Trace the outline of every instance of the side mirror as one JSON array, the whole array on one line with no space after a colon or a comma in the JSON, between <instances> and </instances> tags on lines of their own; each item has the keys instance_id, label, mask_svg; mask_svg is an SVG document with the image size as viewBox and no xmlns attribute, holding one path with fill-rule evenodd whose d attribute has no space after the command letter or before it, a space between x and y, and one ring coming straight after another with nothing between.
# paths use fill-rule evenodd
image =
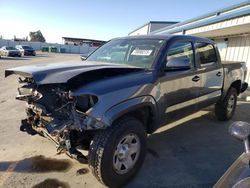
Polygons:
<instances>
[{"instance_id":1,"label":"side mirror","mask_svg":"<svg viewBox=\"0 0 250 188\"><path fill-rule=\"evenodd\" d=\"M87 59L87 55L81 54L80 57L82 61L85 61Z\"/></svg>"},{"instance_id":2,"label":"side mirror","mask_svg":"<svg viewBox=\"0 0 250 188\"><path fill-rule=\"evenodd\" d=\"M189 58L177 57L176 58L172 58L168 60L166 65L166 69L170 68L171 70L171 68L176 69L190 69L191 67L190 60Z\"/></svg>"},{"instance_id":3,"label":"side mirror","mask_svg":"<svg viewBox=\"0 0 250 188\"><path fill-rule=\"evenodd\" d=\"M229 133L234 137L239 140L244 142L246 153L250 153L249 141L248 138L250 135L250 124L246 122L239 121L235 121L237 122L232 123L229 128Z\"/></svg>"}]
</instances>

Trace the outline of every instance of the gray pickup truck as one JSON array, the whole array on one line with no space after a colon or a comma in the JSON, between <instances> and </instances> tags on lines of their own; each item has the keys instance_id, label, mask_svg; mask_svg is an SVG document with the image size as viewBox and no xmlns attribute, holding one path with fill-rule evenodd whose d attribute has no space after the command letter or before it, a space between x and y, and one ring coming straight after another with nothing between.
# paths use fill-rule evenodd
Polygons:
<instances>
[{"instance_id":1,"label":"gray pickup truck","mask_svg":"<svg viewBox=\"0 0 250 188\"><path fill-rule=\"evenodd\" d=\"M16 98L27 102L27 119L23 120L21 129L31 134L38 133L50 139L56 143L58 152L66 152L69 156L88 163L95 177L102 183L108 186L115 187L123 185L136 174L143 162L146 152L146 142L147 134L153 133L156 129L170 121L173 121L187 115L214 104L215 108L215 114L219 120L229 120L233 115L236 107L237 95L245 91L248 85L244 82L247 70L244 63L230 62L221 63L220 56L214 42L208 39L186 36L158 35L160 36L140 36L119 38L109 41L90 55L86 60L81 62L26 66L5 70L5 76L18 73L20 83L19 94ZM90 153L85 157L79 150L79 146Z\"/></svg>"}]
</instances>

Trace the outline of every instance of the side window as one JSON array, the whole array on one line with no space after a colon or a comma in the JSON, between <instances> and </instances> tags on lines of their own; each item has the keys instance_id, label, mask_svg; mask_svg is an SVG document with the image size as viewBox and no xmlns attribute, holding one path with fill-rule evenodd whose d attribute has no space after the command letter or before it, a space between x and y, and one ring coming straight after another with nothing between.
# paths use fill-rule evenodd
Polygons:
<instances>
[{"instance_id":1,"label":"side window","mask_svg":"<svg viewBox=\"0 0 250 188\"><path fill-rule=\"evenodd\" d=\"M177 68L181 68L186 66L186 68L190 68L194 63L194 54L191 42L187 42L179 41L181 42L176 42L171 45L168 51L166 58L166 69Z\"/></svg>"},{"instance_id":2,"label":"side window","mask_svg":"<svg viewBox=\"0 0 250 188\"><path fill-rule=\"evenodd\" d=\"M213 45L208 43L196 43L196 48L197 52L198 60L201 66L205 66L210 64L213 63L217 62L217 59L216 52Z\"/></svg>"}]
</instances>

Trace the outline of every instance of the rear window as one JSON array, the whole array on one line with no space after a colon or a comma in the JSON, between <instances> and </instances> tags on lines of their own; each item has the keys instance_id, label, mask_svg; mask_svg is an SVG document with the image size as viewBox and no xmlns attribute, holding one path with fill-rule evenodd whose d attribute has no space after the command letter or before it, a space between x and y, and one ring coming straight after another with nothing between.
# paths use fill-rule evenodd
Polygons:
<instances>
[{"instance_id":1,"label":"rear window","mask_svg":"<svg viewBox=\"0 0 250 188\"><path fill-rule=\"evenodd\" d=\"M198 58L200 65L206 65L217 62L217 58L215 49L213 45L208 43L196 43L196 47Z\"/></svg>"},{"instance_id":2,"label":"rear window","mask_svg":"<svg viewBox=\"0 0 250 188\"><path fill-rule=\"evenodd\" d=\"M16 48L12 47L6 47L7 50L16 50Z\"/></svg>"},{"instance_id":3,"label":"rear window","mask_svg":"<svg viewBox=\"0 0 250 188\"><path fill-rule=\"evenodd\" d=\"M33 49L29 46L22 46L23 49Z\"/></svg>"}]
</instances>

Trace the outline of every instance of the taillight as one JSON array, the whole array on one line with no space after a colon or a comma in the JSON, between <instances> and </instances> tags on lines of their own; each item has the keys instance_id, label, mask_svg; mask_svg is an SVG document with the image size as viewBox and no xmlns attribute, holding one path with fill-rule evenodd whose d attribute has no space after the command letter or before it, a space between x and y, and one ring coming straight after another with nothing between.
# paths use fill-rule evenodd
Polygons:
<instances>
[{"instance_id":1,"label":"taillight","mask_svg":"<svg viewBox=\"0 0 250 188\"><path fill-rule=\"evenodd\" d=\"M245 66L244 75L244 80L246 80L247 72L248 72L248 68L246 67Z\"/></svg>"}]
</instances>

